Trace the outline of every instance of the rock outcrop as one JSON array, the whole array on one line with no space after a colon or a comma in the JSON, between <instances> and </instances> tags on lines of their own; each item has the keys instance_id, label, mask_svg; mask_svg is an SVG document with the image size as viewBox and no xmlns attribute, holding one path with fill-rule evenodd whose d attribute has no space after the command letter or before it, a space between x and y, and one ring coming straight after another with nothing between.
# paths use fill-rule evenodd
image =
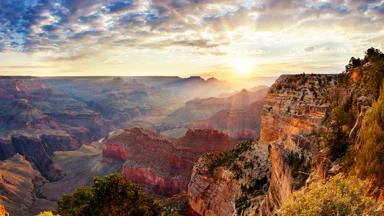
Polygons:
<instances>
[{"instance_id":1,"label":"rock outcrop","mask_svg":"<svg viewBox=\"0 0 384 216\"><path fill-rule=\"evenodd\" d=\"M44 179L39 172L35 170L32 166L23 156L17 154L7 160L0 162L0 203L4 204L5 207L10 214L11 215L18 215L23 216L32 215L30 209L33 205L33 203L36 198L35 194L35 190L38 185L41 185Z\"/></svg>"},{"instance_id":2,"label":"rock outcrop","mask_svg":"<svg viewBox=\"0 0 384 216\"><path fill-rule=\"evenodd\" d=\"M267 180L270 174L270 163L268 159L267 146L249 142L245 142L239 144L235 149L229 152L221 153L210 153L202 156L194 166L190 182L188 186L188 193L189 203L192 209L199 214L205 216L211 216L218 215L222 216L243 215L251 215L258 211L261 200L263 199L267 190L268 181Z\"/></svg>"},{"instance_id":3,"label":"rock outcrop","mask_svg":"<svg viewBox=\"0 0 384 216\"><path fill-rule=\"evenodd\" d=\"M202 154L211 151L226 151L232 149L235 144L227 135L216 130L202 129L194 129L188 130L184 137L177 139L168 138L146 129L134 128L130 128L112 136L106 141L103 150L103 156L107 159L115 159L125 161L121 172L125 177L136 183L142 185L145 190L153 194L167 196L173 195L183 191L186 191L193 165Z\"/></svg>"},{"instance_id":4,"label":"rock outcrop","mask_svg":"<svg viewBox=\"0 0 384 216\"><path fill-rule=\"evenodd\" d=\"M336 94L336 75L284 75L280 77L272 87L265 100L264 110L262 116L261 137L259 141L270 145L269 152L272 167L269 190L267 196L264 200L261 208L263 215L269 215L279 208L283 202L291 198L293 190L297 189L304 185L311 171L311 160L313 156L318 154L320 149L320 144L317 134L324 127L323 123L326 119L330 103L328 99L330 94Z\"/></svg>"}]
</instances>

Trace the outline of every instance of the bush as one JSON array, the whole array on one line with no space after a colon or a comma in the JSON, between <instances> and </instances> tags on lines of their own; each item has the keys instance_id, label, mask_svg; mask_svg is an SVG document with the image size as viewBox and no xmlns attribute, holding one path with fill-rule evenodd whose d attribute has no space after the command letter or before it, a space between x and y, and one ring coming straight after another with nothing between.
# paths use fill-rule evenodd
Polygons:
<instances>
[{"instance_id":1,"label":"bush","mask_svg":"<svg viewBox=\"0 0 384 216\"><path fill-rule=\"evenodd\" d=\"M94 185L90 187L81 187L73 195L64 195L58 203L57 213L63 216L85 216L89 215L96 216L105 216L109 215L118 216L141 216L159 215L161 212L161 208L157 201L156 201L151 197L145 194L138 185L130 183L121 176L116 174L112 174L105 177L103 180L97 177L94 180Z\"/></svg>"},{"instance_id":2,"label":"bush","mask_svg":"<svg viewBox=\"0 0 384 216\"><path fill-rule=\"evenodd\" d=\"M291 200L284 203L280 211L282 216L312 216L325 215L330 216L335 215L339 216L360 215L375 215L375 210L377 207L377 203L371 198L364 196L364 185L362 181L355 177L349 177L347 178L340 174L333 177L328 182L320 182L311 184L308 188L294 193L294 198Z\"/></svg>"},{"instance_id":3,"label":"bush","mask_svg":"<svg viewBox=\"0 0 384 216\"><path fill-rule=\"evenodd\" d=\"M343 103L333 108L332 112L330 116L331 120L330 119L331 124L328 129L328 130L323 136L326 143L327 152L331 160L335 160L344 156L347 151L350 144L349 135L350 130L352 129L355 123L356 119L355 114L356 110L354 110L353 101L350 96L345 99Z\"/></svg>"},{"instance_id":4,"label":"bush","mask_svg":"<svg viewBox=\"0 0 384 216\"><path fill-rule=\"evenodd\" d=\"M379 97L377 101L373 103L371 110L368 112L364 118L362 128L360 132L360 136L361 148L356 158L356 162L357 172L360 177L364 178L371 177L375 178L380 186L384 186L384 86L383 86Z\"/></svg>"}]
</instances>

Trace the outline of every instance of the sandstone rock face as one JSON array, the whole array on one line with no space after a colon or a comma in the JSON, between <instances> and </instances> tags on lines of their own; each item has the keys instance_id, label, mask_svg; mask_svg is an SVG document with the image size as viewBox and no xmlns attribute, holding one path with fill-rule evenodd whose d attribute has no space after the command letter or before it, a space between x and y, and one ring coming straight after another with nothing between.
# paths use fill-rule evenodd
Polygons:
<instances>
[{"instance_id":1,"label":"sandstone rock face","mask_svg":"<svg viewBox=\"0 0 384 216\"><path fill-rule=\"evenodd\" d=\"M188 186L188 192L189 204L194 211L201 215L215 215L219 216L244 215L254 215L259 212L260 204L267 190L268 180L270 173L270 163L268 157L267 146L249 142L246 144L239 144L234 150L224 153L212 153L202 156L194 166L190 182Z\"/></svg>"},{"instance_id":2,"label":"sandstone rock face","mask_svg":"<svg viewBox=\"0 0 384 216\"><path fill-rule=\"evenodd\" d=\"M25 216L32 215L30 208L32 207L35 197L34 193L37 186L39 184L43 181L43 178L38 171L34 170L32 166L22 155L16 154L11 158L7 160L0 162L0 201L5 207L8 212L12 215L16 215Z\"/></svg>"},{"instance_id":3,"label":"sandstone rock face","mask_svg":"<svg viewBox=\"0 0 384 216\"><path fill-rule=\"evenodd\" d=\"M227 170L221 168L216 170L211 176L197 175L195 169L192 173L192 178L188 189L189 197L189 202L191 206L195 211L201 215L208 216L222 215L225 216L235 215L236 210L235 203L241 193L240 186L239 184L233 175L233 173Z\"/></svg>"},{"instance_id":4,"label":"sandstone rock face","mask_svg":"<svg viewBox=\"0 0 384 216\"><path fill-rule=\"evenodd\" d=\"M320 149L319 142L316 137L316 133L323 127L323 123L326 118L326 114L330 105L328 99L331 94L335 94L336 75L282 75L272 87L266 98L262 118L261 135L260 142L270 144L269 152L272 165L272 172L268 194L263 202L261 210L264 215L271 215L275 210L279 208L283 202L290 198L293 190L302 187L310 173L310 160Z\"/></svg>"},{"instance_id":5,"label":"sandstone rock face","mask_svg":"<svg viewBox=\"0 0 384 216\"><path fill-rule=\"evenodd\" d=\"M138 183L142 185L153 194L158 194L167 196L177 194L184 190L186 186L186 181L178 177L172 177L162 176L158 174L150 168L140 167L133 167L126 165L123 166L122 174L125 178L129 179L134 182Z\"/></svg>"},{"instance_id":6,"label":"sandstone rock face","mask_svg":"<svg viewBox=\"0 0 384 216\"><path fill-rule=\"evenodd\" d=\"M136 183L142 185L145 190L153 194L167 196L173 195L183 191L186 191L193 165L202 154L211 151L224 151L232 149L236 143L225 134L215 130L203 129L194 129L188 130L184 137L177 139L173 139L165 137L146 129L134 128L130 128L112 136L106 141L103 150L103 156L107 159L116 159L124 161L122 173L125 177Z\"/></svg>"},{"instance_id":7,"label":"sandstone rock face","mask_svg":"<svg viewBox=\"0 0 384 216\"><path fill-rule=\"evenodd\" d=\"M260 142L267 143L274 141L284 141L285 147L293 149L300 146L297 145L301 137L312 133L318 129L324 119L326 111L329 107L328 97L332 90L336 83L336 75L282 75L271 88L265 99L261 122Z\"/></svg>"}]
</instances>

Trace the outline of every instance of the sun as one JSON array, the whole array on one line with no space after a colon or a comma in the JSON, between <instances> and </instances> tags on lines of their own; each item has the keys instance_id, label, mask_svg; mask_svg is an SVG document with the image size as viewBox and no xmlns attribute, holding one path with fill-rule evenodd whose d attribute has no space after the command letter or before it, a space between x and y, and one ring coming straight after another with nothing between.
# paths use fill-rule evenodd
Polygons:
<instances>
[{"instance_id":1,"label":"sun","mask_svg":"<svg viewBox=\"0 0 384 216\"><path fill-rule=\"evenodd\" d=\"M252 67L251 63L248 59L244 58L237 58L239 59L235 59L232 63L233 68L236 73L242 75L248 75L251 71Z\"/></svg>"}]
</instances>

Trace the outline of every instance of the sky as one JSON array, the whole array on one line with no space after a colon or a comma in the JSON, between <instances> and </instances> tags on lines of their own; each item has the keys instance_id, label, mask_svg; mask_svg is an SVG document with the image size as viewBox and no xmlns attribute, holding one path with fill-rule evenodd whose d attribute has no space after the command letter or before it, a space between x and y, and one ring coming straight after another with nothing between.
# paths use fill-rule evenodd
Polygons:
<instances>
[{"instance_id":1,"label":"sky","mask_svg":"<svg viewBox=\"0 0 384 216\"><path fill-rule=\"evenodd\" d=\"M213 76L224 79L231 79L261 76L276 76L289 73L340 73L353 55L360 58L369 47L384 49L384 0L335 0L331 1L297 0L130 0L0 0L0 75L65 76L142 76L146 75L167 76Z\"/></svg>"}]
</instances>

